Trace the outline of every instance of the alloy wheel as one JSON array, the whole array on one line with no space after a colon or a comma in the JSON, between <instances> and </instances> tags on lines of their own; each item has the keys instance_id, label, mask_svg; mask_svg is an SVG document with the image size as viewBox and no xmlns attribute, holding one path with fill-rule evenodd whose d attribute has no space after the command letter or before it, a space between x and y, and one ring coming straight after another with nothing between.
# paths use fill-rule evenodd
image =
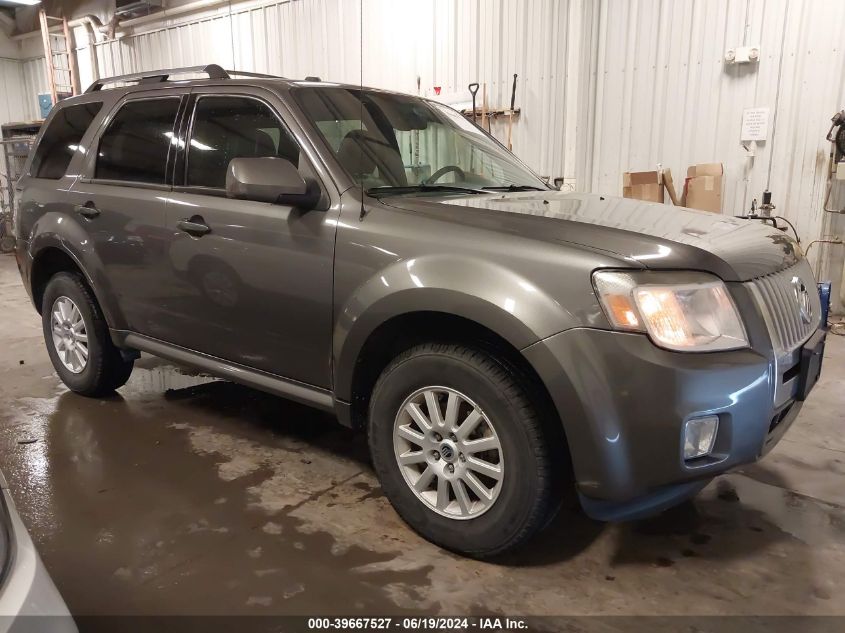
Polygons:
<instances>
[{"instance_id":1,"label":"alloy wheel","mask_svg":"<svg viewBox=\"0 0 845 633\"><path fill-rule=\"evenodd\" d=\"M52 307L51 326L53 342L57 354L64 367L74 374L81 373L87 365L89 353L87 331L84 319L77 305L69 298L65 296L59 296L54 302Z\"/></svg>"},{"instance_id":2,"label":"alloy wheel","mask_svg":"<svg viewBox=\"0 0 845 633\"><path fill-rule=\"evenodd\" d=\"M504 464L502 446L493 424L481 408L467 396L451 388L430 385L416 391L403 402L395 419L393 431L394 452L399 467L408 486L420 501L439 514L454 519L469 519L479 516L491 508L499 496L504 476Z\"/></svg>"}]
</instances>

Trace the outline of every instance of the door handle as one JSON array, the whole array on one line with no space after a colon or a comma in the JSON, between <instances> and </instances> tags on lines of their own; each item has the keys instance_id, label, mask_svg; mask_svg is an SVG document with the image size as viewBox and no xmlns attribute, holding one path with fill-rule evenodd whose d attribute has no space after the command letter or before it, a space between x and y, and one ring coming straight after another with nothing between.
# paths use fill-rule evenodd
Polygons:
<instances>
[{"instance_id":1,"label":"door handle","mask_svg":"<svg viewBox=\"0 0 845 633\"><path fill-rule=\"evenodd\" d=\"M193 236L198 237L211 232L211 228L207 225L205 223L204 219L200 216L194 216L189 219L185 219L181 220L177 223L177 227L181 230Z\"/></svg>"},{"instance_id":2,"label":"door handle","mask_svg":"<svg viewBox=\"0 0 845 633\"><path fill-rule=\"evenodd\" d=\"M84 205L77 205L74 207L76 212L84 217L89 219L93 219L99 216L101 212L93 205L95 204L89 202Z\"/></svg>"}]
</instances>

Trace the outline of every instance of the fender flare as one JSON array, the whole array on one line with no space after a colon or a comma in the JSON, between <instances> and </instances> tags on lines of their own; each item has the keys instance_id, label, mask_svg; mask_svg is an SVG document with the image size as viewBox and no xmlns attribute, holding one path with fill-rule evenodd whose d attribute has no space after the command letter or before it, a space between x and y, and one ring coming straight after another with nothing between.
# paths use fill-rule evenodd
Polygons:
<instances>
[{"instance_id":1,"label":"fender flare","mask_svg":"<svg viewBox=\"0 0 845 633\"><path fill-rule=\"evenodd\" d=\"M395 262L371 277L351 295L345 305L339 309L333 334L334 391L338 400L349 402L351 398L356 362L368 339L379 326L396 317L413 313L436 312L457 316L485 327L504 339L517 350L521 350L541 339L576 325L576 318L558 302L511 270L485 260L453 255L434 255L427 257Z\"/></svg>"},{"instance_id":2,"label":"fender flare","mask_svg":"<svg viewBox=\"0 0 845 633\"><path fill-rule=\"evenodd\" d=\"M115 329L123 329L125 322L105 274L102 262L94 247L89 234L72 218L64 214L54 213L47 213L39 219L34 227L27 248L27 254L31 262L31 270L29 279L30 287L34 297L34 280L38 259L46 250L55 249L68 256L78 267L96 299L110 328Z\"/></svg>"}]
</instances>

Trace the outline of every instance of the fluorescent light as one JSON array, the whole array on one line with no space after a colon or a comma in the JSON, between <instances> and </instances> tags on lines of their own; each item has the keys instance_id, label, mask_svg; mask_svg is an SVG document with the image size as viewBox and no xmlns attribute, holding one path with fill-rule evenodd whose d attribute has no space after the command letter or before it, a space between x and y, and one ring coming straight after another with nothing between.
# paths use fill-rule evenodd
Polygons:
<instances>
[{"instance_id":1,"label":"fluorescent light","mask_svg":"<svg viewBox=\"0 0 845 633\"><path fill-rule=\"evenodd\" d=\"M33 6L41 3L41 0L4 0L4 4L6 3L16 5L29 6Z\"/></svg>"}]
</instances>

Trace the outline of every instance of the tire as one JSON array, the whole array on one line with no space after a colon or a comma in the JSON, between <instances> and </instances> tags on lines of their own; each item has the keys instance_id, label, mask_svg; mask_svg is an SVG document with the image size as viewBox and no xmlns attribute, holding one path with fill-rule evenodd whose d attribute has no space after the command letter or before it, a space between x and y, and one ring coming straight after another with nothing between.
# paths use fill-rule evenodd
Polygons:
<instances>
[{"instance_id":1,"label":"tire","mask_svg":"<svg viewBox=\"0 0 845 633\"><path fill-rule=\"evenodd\" d=\"M392 361L379 377L371 396L368 420L369 445L375 470L385 493L403 520L422 536L443 548L476 558L491 558L520 546L545 525L558 503L555 497L550 452L537 411L530 398L531 389L503 362L490 353L460 345L432 343L411 348ZM430 422L432 396L440 413L433 417L445 422L443 434L432 434L433 440L405 439L408 432L416 439L426 434L412 410ZM416 477L417 487L426 479L425 472L429 467L437 474L427 490L420 495L411 488ZM461 421L480 419L471 436L461 438ZM499 449L472 454L471 443L480 440ZM500 479L478 475L479 455L486 472L498 471ZM419 460L423 452L426 462L400 466L398 459ZM455 424L446 420L452 398ZM486 496L475 493L481 483ZM460 486L468 495L459 495ZM449 484L440 484L445 476ZM434 385L441 390L427 390Z\"/></svg>"},{"instance_id":2,"label":"tire","mask_svg":"<svg viewBox=\"0 0 845 633\"><path fill-rule=\"evenodd\" d=\"M82 395L95 397L108 394L126 383L131 373L134 361L124 359L111 340L107 324L93 294L78 273L62 272L52 277L46 287L42 302L42 325L45 341L51 361L62 382L71 390ZM57 343L54 334L54 312L61 314L64 307L67 318L59 329L61 342ZM78 337L69 348L67 341L72 336ZM84 343L87 354L82 353L81 347ZM87 339L83 342L80 332ZM73 320L74 326L66 325ZM79 352L72 352L73 347Z\"/></svg>"}]
</instances>

